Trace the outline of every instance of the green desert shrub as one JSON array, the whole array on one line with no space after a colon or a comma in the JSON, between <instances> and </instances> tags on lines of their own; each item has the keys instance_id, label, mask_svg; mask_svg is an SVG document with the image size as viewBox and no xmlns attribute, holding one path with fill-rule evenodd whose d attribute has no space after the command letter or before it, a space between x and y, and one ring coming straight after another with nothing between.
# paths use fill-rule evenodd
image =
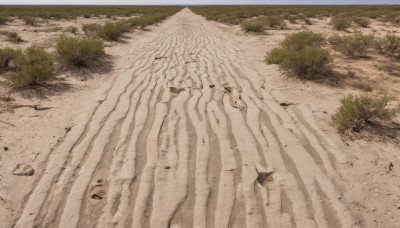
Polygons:
<instances>
[{"instance_id":1,"label":"green desert shrub","mask_svg":"<svg viewBox=\"0 0 400 228\"><path fill-rule=\"evenodd\" d=\"M305 18L304 21L307 25L312 25L313 24L311 20L309 18Z\"/></svg>"},{"instance_id":2,"label":"green desert shrub","mask_svg":"<svg viewBox=\"0 0 400 228\"><path fill-rule=\"evenodd\" d=\"M343 38L340 35L336 34L334 35L333 35L327 38L329 39L327 39L328 43L329 43L335 47L339 46L337 45L342 45L344 41L343 42Z\"/></svg>"},{"instance_id":3,"label":"green desert shrub","mask_svg":"<svg viewBox=\"0 0 400 228\"><path fill-rule=\"evenodd\" d=\"M378 50L385 54L393 57L400 58L400 37L393 35L388 35L383 38L377 40L377 45L376 45Z\"/></svg>"},{"instance_id":4,"label":"green desert shrub","mask_svg":"<svg viewBox=\"0 0 400 228\"><path fill-rule=\"evenodd\" d=\"M332 24L336 30L343 31L347 29L351 26L350 20L348 18L338 17L337 17L332 19Z\"/></svg>"},{"instance_id":5,"label":"green desert shrub","mask_svg":"<svg viewBox=\"0 0 400 228\"><path fill-rule=\"evenodd\" d=\"M288 21L292 24L297 24L297 19L299 18L292 16L288 18Z\"/></svg>"},{"instance_id":6,"label":"green desert shrub","mask_svg":"<svg viewBox=\"0 0 400 228\"><path fill-rule=\"evenodd\" d=\"M22 51L9 48L0 48L0 69L3 69L8 68L10 63L18 57L21 53L21 52Z\"/></svg>"},{"instance_id":7,"label":"green desert shrub","mask_svg":"<svg viewBox=\"0 0 400 228\"><path fill-rule=\"evenodd\" d=\"M365 56L366 51L370 48L374 46L375 40L373 35L364 35L360 33L358 33L352 36L344 36L342 37L338 36L334 36L328 39L329 42L333 45L334 49L335 49L341 52L346 55L353 57L360 57Z\"/></svg>"},{"instance_id":8,"label":"green desert shrub","mask_svg":"<svg viewBox=\"0 0 400 228\"><path fill-rule=\"evenodd\" d=\"M61 60L64 65L68 65L76 67L88 67L88 65L101 59L105 56L104 45L102 40L87 37L85 38L80 38L68 37L64 35L58 40L56 49L57 53Z\"/></svg>"},{"instance_id":9,"label":"green desert shrub","mask_svg":"<svg viewBox=\"0 0 400 228\"><path fill-rule=\"evenodd\" d=\"M36 26L37 25L37 21L35 17L25 16L26 17L22 17L22 19L25 23L25 24L33 26Z\"/></svg>"},{"instance_id":10,"label":"green desert shrub","mask_svg":"<svg viewBox=\"0 0 400 228\"><path fill-rule=\"evenodd\" d=\"M368 28L370 23L370 22L367 18L361 17L359 17L355 19L354 22L361 27L366 28Z\"/></svg>"},{"instance_id":11,"label":"green desert shrub","mask_svg":"<svg viewBox=\"0 0 400 228\"><path fill-rule=\"evenodd\" d=\"M284 28L285 24L283 19L281 17L275 16L267 16L269 17L264 17L252 20L248 20L241 23L241 26L244 31L249 32L260 32L264 29L280 29Z\"/></svg>"},{"instance_id":12,"label":"green desert shrub","mask_svg":"<svg viewBox=\"0 0 400 228\"><path fill-rule=\"evenodd\" d=\"M8 17L1 15L0 16L0 25L2 25L6 24L7 20L8 22Z\"/></svg>"},{"instance_id":13,"label":"green desert shrub","mask_svg":"<svg viewBox=\"0 0 400 228\"><path fill-rule=\"evenodd\" d=\"M82 25L82 29L86 35L90 36L95 35L96 35L98 29L99 30L101 27L101 25L93 23L89 24L86 24Z\"/></svg>"},{"instance_id":14,"label":"green desert shrub","mask_svg":"<svg viewBox=\"0 0 400 228\"><path fill-rule=\"evenodd\" d=\"M388 108L388 105L391 100L388 96L379 96L364 94L362 95L347 95L341 99L341 105L334 115L332 116L333 122L333 126L337 128L340 133L344 133L348 130L353 130L358 129L366 122L373 119L386 120L390 119L395 116L398 111L398 108Z\"/></svg>"},{"instance_id":15,"label":"green desert shrub","mask_svg":"<svg viewBox=\"0 0 400 228\"><path fill-rule=\"evenodd\" d=\"M329 51L320 47L325 41L321 35L310 32L299 32L286 36L280 47L277 48L268 53L265 60L269 64L279 64L281 68L290 72L296 76L305 79L319 78L325 69L326 64L330 62L331 59Z\"/></svg>"},{"instance_id":16,"label":"green desert shrub","mask_svg":"<svg viewBox=\"0 0 400 228\"><path fill-rule=\"evenodd\" d=\"M109 22L102 26L98 24L89 24L83 25L83 27L82 28L86 35L91 36L97 36L105 40L110 41L117 41L121 37L123 33L128 32L132 24L128 21L124 21L122 22Z\"/></svg>"},{"instance_id":17,"label":"green desert shrub","mask_svg":"<svg viewBox=\"0 0 400 228\"><path fill-rule=\"evenodd\" d=\"M322 35L307 31L304 31L296 33L286 36L285 38L281 45L284 47L291 48L295 50L299 50L307 46L318 46L322 45L325 41L324 37Z\"/></svg>"},{"instance_id":18,"label":"green desert shrub","mask_svg":"<svg viewBox=\"0 0 400 228\"><path fill-rule=\"evenodd\" d=\"M353 83L353 86L358 89L362 90L366 92L369 92L373 90L373 88L369 83L361 81L356 81L358 82Z\"/></svg>"},{"instance_id":19,"label":"green desert shrub","mask_svg":"<svg viewBox=\"0 0 400 228\"><path fill-rule=\"evenodd\" d=\"M269 16L261 19L262 22L266 27L271 28L278 28L280 29L285 27L285 23L283 19L281 17L275 16Z\"/></svg>"},{"instance_id":20,"label":"green desert shrub","mask_svg":"<svg viewBox=\"0 0 400 228\"><path fill-rule=\"evenodd\" d=\"M74 26L71 26L67 27L64 31L69 33L76 34L78 30L78 28Z\"/></svg>"},{"instance_id":21,"label":"green desert shrub","mask_svg":"<svg viewBox=\"0 0 400 228\"><path fill-rule=\"evenodd\" d=\"M23 41L21 37L17 34L19 33L13 32L8 32L7 35L7 39L8 41L16 43L21 42Z\"/></svg>"},{"instance_id":22,"label":"green desert shrub","mask_svg":"<svg viewBox=\"0 0 400 228\"><path fill-rule=\"evenodd\" d=\"M266 56L266 62L270 64L279 64L281 68L282 68L292 73L296 76L300 78L309 79L318 78L325 69L325 66L331 59L329 51L318 47L309 46L305 46L303 49L297 50L291 48L283 47L275 49Z\"/></svg>"},{"instance_id":23,"label":"green desert shrub","mask_svg":"<svg viewBox=\"0 0 400 228\"><path fill-rule=\"evenodd\" d=\"M128 31L129 27L130 26L126 23L116 22L118 23L107 22L104 26L100 27L97 31L97 35L101 38L108 41L117 41L121 37L124 32Z\"/></svg>"},{"instance_id":24,"label":"green desert shrub","mask_svg":"<svg viewBox=\"0 0 400 228\"><path fill-rule=\"evenodd\" d=\"M377 67L377 68L386 72L390 74L391 75L396 76L400 76L400 65L399 63L391 62L383 62L375 66Z\"/></svg>"},{"instance_id":25,"label":"green desert shrub","mask_svg":"<svg viewBox=\"0 0 400 228\"><path fill-rule=\"evenodd\" d=\"M257 20L254 20L250 21L245 21L241 23L241 27L244 31L249 32L259 32L263 31L263 30L265 26L261 21Z\"/></svg>"},{"instance_id":26,"label":"green desert shrub","mask_svg":"<svg viewBox=\"0 0 400 228\"><path fill-rule=\"evenodd\" d=\"M13 85L17 87L24 87L39 84L51 78L54 67L53 66L53 57L42 48L37 46L31 46L24 51L21 55L17 56L14 62L15 63L16 71L14 72L10 72L8 76Z\"/></svg>"}]
</instances>

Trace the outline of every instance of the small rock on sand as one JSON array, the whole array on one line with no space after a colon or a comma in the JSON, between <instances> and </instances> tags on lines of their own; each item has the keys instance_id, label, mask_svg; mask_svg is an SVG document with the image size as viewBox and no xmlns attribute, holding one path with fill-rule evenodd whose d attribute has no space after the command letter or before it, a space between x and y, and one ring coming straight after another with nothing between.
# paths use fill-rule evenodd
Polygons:
<instances>
[{"instance_id":1,"label":"small rock on sand","mask_svg":"<svg viewBox=\"0 0 400 228\"><path fill-rule=\"evenodd\" d=\"M19 176L30 176L34 175L35 170L29 165L27 165L17 164L16 168L14 169L13 174Z\"/></svg>"}]
</instances>

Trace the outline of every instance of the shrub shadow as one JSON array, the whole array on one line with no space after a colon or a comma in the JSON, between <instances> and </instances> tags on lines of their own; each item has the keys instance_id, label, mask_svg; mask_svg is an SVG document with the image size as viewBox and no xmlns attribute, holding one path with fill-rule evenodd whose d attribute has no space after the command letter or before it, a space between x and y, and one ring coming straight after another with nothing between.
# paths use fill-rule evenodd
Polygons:
<instances>
[{"instance_id":1,"label":"shrub shadow","mask_svg":"<svg viewBox=\"0 0 400 228\"><path fill-rule=\"evenodd\" d=\"M74 66L70 65L65 67L64 71L67 71L71 73L75 76L82 80L86 80L93 77L91 76L94 74L103 74L108 73L112 71L114 67L112 60L105 58L98 61L94 61L82 66Z\"/></svg>"},{"instance_id":2,"label":"shrub shadow","mask_svg":"<svg viewBox=\"0 0 400 228\"><path fill-rule=\"evenodd\" d=\"M58 96L66 92L71 90L73 87L73 85L63 82L63 80L57 79L58 80L53 80L50 82L45 83L36 85L34 85L27 87L17 87L13 88L10 90L10 94L17 93L19 93L22 97L32 99L34 98L39 99L45 99L52 96Z\"/></svg>"},{"instance_id":3,"label":"shrub shadow","mask_svg":"<svg viewBox=\"0 0 400 228\"><path fill-rule=\"evenodd\" d=\"M362 125L358 128L354 129L351 133L348 134L349 137L355 139L361 139L377 141L383 142L387 142L389 141L396 144L400 144L400 124L395 122L388 122L376 120L369 120Z\"/></svg>"}]
</instances>

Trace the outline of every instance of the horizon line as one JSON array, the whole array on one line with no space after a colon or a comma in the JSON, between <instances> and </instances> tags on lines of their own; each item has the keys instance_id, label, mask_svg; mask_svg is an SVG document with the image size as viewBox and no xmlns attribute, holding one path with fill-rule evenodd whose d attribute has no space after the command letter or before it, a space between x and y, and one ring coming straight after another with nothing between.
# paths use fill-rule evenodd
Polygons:
<instances>
[{"instance_id":1,"label":"horizon line","mask_svg":"<svg viewBox=\"0 0 400 228\"><path fill-rule=\"evenodd\" d=\"M356 4L352 3L354 4L131 4L77 4L0 4L0 6L400 6L400 3L394 4L390 3L384 4Z\"/></svg>"}]
</instances>

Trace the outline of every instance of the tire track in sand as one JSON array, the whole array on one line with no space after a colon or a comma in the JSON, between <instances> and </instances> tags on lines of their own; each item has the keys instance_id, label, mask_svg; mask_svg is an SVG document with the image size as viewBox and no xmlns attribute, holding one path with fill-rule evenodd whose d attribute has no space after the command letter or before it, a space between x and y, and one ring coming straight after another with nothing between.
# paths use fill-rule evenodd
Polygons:
<instances>
[{"instance_id":1,"label":"tire track in sand","mask_svg":"<svg viewBox=\"0 0 400 228\"><path fill-rule=\"evenodd\" d=\"M147 227L162 228L166 227L183 228L190 226L198 228L209 227L352 227L354 223L351 214L338 199L338 193L332 179L336 175L335 162L344 162L344 156L334 142L316 125L311 112L306 105L286 108L281 107L274 97L274 92L264 88L263 81L245 60L227 35L211 23L194 14L188 9L184 9L155 29L159 35L154 39L141 45L129 64L129 69L117 78L102 103L85 110L80 121L52 153L49 158L44 172L28 199L15 227Z\"/></svg>"}]
</instances>

